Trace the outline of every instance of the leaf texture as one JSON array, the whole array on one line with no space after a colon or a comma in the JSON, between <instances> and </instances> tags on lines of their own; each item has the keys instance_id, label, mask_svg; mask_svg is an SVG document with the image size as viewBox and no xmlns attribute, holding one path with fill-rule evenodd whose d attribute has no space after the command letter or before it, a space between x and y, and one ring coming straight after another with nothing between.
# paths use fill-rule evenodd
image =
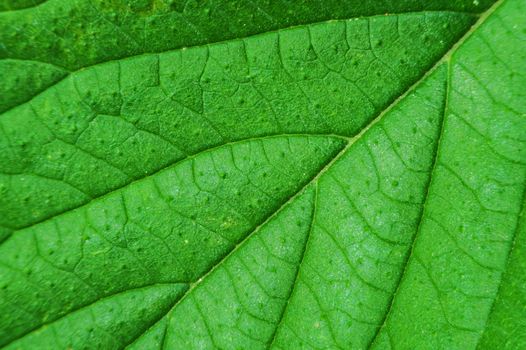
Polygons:
<instances>
[{"instance_id":1,"label":"leaf texture","mask_svg":"<svg viewBox=\"0 0 526 350\"><path fill-rule=\"evenodd\" d=\"M174 1L50 1L0 2L0 69L7 78L0 91L0 291L0 348L11 349L519 349L526 346L524 209L526 174L525 24L521 17L526 8L521 0L429 2L321 2L281 4L211 0L203 4Z\"/></svg>"}]
</instances>

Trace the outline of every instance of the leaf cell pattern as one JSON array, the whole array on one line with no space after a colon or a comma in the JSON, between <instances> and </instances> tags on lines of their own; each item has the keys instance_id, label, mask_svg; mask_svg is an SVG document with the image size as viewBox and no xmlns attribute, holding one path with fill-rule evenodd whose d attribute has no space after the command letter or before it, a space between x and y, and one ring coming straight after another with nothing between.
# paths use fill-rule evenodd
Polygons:
<instances>
[{"instance_id":1,"label":"leaf cell pattern","mask_svg":"<svg viewBox=\"0 0 526 350\"><path fill-rule=\"evenodd\" d=\"M520 16L526 9L522 1L428 3L424 9L410 1L382 6L365 2L345 10L329 1L323 10L309 4L303 11L279 17L269 5L239 1L240 19L249 8L265 16L243 30L238 22L221 33L187 2L142 1L113 3L50 0L43 2L0 3L0 28L16 22L23 28L31 15L40 14L45 25L53 15L90 6L77 22L81 25L96 13L100 22L90 26L115 37L96 46L90 37L73 45L71 33L47 33L60 37L55 58L45 53L51 49L34 43L31 61L13 38L26 43L28 34L15 33L1 49L0 71L9 71L0 120L0 344L3 349L437 349L519 349L526 346L524 270L526 258L523 209L526 178L525 61L526 28ZM176 11L179 41L150 43L159 33L145 31L163 28ZM207 18L220 15L209 2ZM111 14L126 14L117 27Z\"/></svg>"}]
</instances>

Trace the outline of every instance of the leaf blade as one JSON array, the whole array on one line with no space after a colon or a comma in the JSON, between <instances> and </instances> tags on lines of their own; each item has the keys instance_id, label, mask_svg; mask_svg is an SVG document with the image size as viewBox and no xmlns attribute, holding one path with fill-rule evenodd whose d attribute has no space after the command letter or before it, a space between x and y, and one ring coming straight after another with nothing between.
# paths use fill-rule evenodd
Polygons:
<instances>
[{"instance_id":1,"label":"leaf blade","mask_svg":"<svg viewBox=\"0 0 526 350\"><path fill-rule=\"evenodd\" d=\"M186 347L291 347L378 347L385 348L517 346L523 339L514 324L522 319L520 279L522 237L519 221L524 194L524 110L522 65L524 38L519 25L520 1L507 0L488 10L468 33L468 39L457 41L441 60L449 64L448 91L444 93L444 67L437 63L432 71L389 69L401 56L395 33L400 34L399 22L416 14L358 19L345 22L344 37L338 23L312 24L279 32L276 39L268 35L188 50L188 57L200 63L196 66L182 60L185 51L134 58L93 67L43 93L29 105L30 114L41 119L41 128L27 129L32 121L22 107L6 113L13 118L2 129L9 176L26 161L15 147L26 148L20 130L32 130L42 146L32 145L30 164L47 156L50 162L35 165L41 174L25 176L10 183L11 188L42 195L55 185L28 187L23 183L60 179L60 170L74 168L53 158L71 146L80 167L80 183L70 182L72 202L63 203L64 214L51 207L47 213L32 204L30 216L11 206L5 213L16 213L0 225L3 238L26 226L4 242L0 271L5 319L21 342L38 342L20 331L51 320L53 330L64 327L62 319L71 319L80 345L87 341L71 305L78 307L97 299L144 282L141 275L116 275L116 267L157 274L150 282L189 283L193 285L170 309L146 324L125 331L118 348L179 348L178 341L186 341ZM274 258L254 242L262 236L281 237L277 229L269 235L275 222L290 224L295 218L311 222L307 240L303 229L294 251L303 250L295 274L280 265L275 279L268 279L274 271L261 270ZM357 85L352 79L360 79L361 69L347 70L345 79L338 80L349 58L338 54L350 34L374 60L372 66L389 80L413 76L401 85L407 87L420 73L426 76L407 92L398 85L368 76ZM269 151L259 145L280 140L295 140L332 140L334 146L322 146L323 160L317 158L310 141L297 143L311 160L296 158L297 168L282 165L283 142ZM65 283L54 305L49 287L36 285L35 299L25 291L36 282L63 282L61 273L79 274L79 283ZM64 129L77 112L75 104L85 106L87 125L74 142ZM298 213L287 218L288 209L310 195L316 186L315 214ZM263 57L273 70L272 55L278 59L277 69L258 85L251 81L265 66L244 64ZM98 173L117 177L103 184L95 171L87 188L82 166L95 163L106 168ZM155 86L181 107L162 116ZM78 293L94 282L106 289L74 301L65 286ZM350 119L345 118L337 103L363 96ZM101 145L121 139L131 150L120 164L112 146ZM75 241L97 233L103 241L85 257L84 244ZM204 77L216 102L205 102L195 83ZM443 117L436 107L447 100L442 134L426 124ZM235 311L241 308L264 313L239 323ZM79 220L64 220L84 212L90 227L75 235ZM295 108L306 108L306 118L287 124ZM8 303L30 305L25 317L10 309ZM409 36L415 49L423 36L414 28ZM120 202L106 200L108 190L123 194ZM247 183L217 184L233 175ZM109 276L85 275L98 266ZM249 191L247 198L235 199L236 188ZM193 238L204 238L196 247L184 248ZM251 160L255 151L260 162L278 165L269 168ZM182 123L168 124L173 115L184 116ZM273 298L268 287L278 286L280 298ZM158 199L170 203L181 197L165 212ZM175 73L173 80L162 80L160 72ZM234 288L238 282L230 269L243 281L243 290ZM242 123L254 116L261 119L249 126ZM99 335L108 348L118 344ZM210 205L209 190L220 193ZM304 83L294 80L305 72L309 76ZM170 169L180 169L175 185ZM204 119L192 125L194 115L204 115ZM225 163L225 147L229 149L231 161ZM289 134L274 135L273 126ZM38 336L54 341L46 330ZM135 89L127 98L120 89ZM144 148L160 154L151 159ZM256 256L249 266L242 257ZM63 99L67 89L77 97ZM181 239L166 241L175 231ZM144 257L143 249L160 258ZM195 138L194 130L209 133ZM203 306L217 309L211 316ZM329 91L322 99L308 99ZM219 163L213 154L223 154ZM57 198L70 197L63 191Z\"/></svg>"}]
</instances>

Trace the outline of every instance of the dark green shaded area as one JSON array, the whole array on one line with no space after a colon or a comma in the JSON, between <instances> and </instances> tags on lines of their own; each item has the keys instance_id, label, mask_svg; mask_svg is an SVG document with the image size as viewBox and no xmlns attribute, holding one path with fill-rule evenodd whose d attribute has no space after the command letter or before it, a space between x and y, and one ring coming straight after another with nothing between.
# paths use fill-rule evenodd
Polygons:
<instances>
[{"instance_id":1,"label":"dark green shaded area","mask_svg":"<svg viewBox=\"0 0 526 350\"><path fill-rule=\"evenodd\" d=\"M0 61L0 75L2 78L2 83L0 86L0 112L1 112L25 102L30 98L43 91L47 88L65 77L69 72L61 68L48 64L33 61L21 60L5 59Z\"/></svg>"},{"instance_id":2,"label":"dark green shaded area","mask_svg":"<svg viewBox=\"0 0 526 350\"><path fill-rule=\"evenodd\" d=\"M0 57L36 60L74 69L100 62L146 52L158 52L188 46L192 46L238 38L291 26L338 19L406 12L419 12L427 10L445 10L478 13L486 9L493 1L415 1L328 1L228 1L217 0L205 1L157 0L126 1L122 0L76 0L70 1L50 0L37 8L25 11L0 14L0 41L4 44L0 51Z\"/></svg>"},{"instance_id":3,"label":"dark green shaded area","mask_svg":"<svg viewBox=\"0 0 526 350\"><path fill-rule=\"evenodd\" d=\"M50 64L68 70L73 70L110 60L151 52L158 52L234 39L294 26L330 20L394 13L430 11L453 11L480 13L494 1L489 0L471 1L378 1L374 0L362 1L255 1L245 0L237 1L209 0L205 1L161 0L74 0L70 1L49 0L40 5L26 10L0 13L0 59L17 59ZM2 98L4 106L0 105L0 112L32 97L38 91L56 81L53 77L36 72L40 68L32 67L35 72L28 81L26 72L10 72L16 81L9 81L6 90L16 91L15 99L8 95ZM4 1L3 9L22 8L41 1Z\"/></svg>"},{"instance_id":4,"label":"dark green shaded area","mask_svg":"<svg viewBox=\"0 0 526 350\"><path fill-rule=\"evenodd\" d=\"M0 11L11 11L23 9L32 7L41 4L48 0L0 0Z\"/></svg>"}]
</instances>

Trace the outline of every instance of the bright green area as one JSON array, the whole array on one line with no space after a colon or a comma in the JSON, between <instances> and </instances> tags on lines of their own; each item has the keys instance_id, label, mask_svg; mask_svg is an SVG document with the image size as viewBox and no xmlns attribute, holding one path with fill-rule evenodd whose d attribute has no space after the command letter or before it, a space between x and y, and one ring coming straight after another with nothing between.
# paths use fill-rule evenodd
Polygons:
<instances>
[{"instance_id":1,"label":"bright green area","mask_svg":"<svg viewBox=\"0 0 526 350\"><path fill-rule=\"evenodd\" d=\"M283 4L274 2L212 1L201 7L191 1L77 1L49 0L40 4L5 0L0 9L32 8L0 13L0 68L8 78L1 90L3 112L0 121L0 348L18 349L520 349L526 346L526 252L524 202L526 175L526 25L521 17L526 8L521 0L501 0L491 7L485 1L417 2L320 2Z\"/></svg>"},{"instance_id":2,"label":"bright green area","mask_svg":"<svg viewBox=\"0 0 526 350\"><path fill-rule=\"evenodd\" d=\"M508 269L508 256L518 231L518 218L524 198L526 149L523 144L526 139L526 111L524 63L526 59L526 25L518 13L526 9L524 1L506 1L498 8L451 57L450 62L444 128L440 141L438 156L420 226L405 272L377 341L379 350L389 344L394 348L433 348L463 349L475 346L484 331L491 332L491 322L496 326L507 318L494 313L488 321L503 273ZM502 334L493 340L495 347L480 343L480 348L500 348L519 349ZM522 308L514 319L515 327L524 322L524 304L517 300ZM511 285L525 280L521 273L513 273ZM396 334L443 335L434 337L418 336L400 338ZM505 283L499 293L508 293Z\"/></svg>"}]
</instances>

